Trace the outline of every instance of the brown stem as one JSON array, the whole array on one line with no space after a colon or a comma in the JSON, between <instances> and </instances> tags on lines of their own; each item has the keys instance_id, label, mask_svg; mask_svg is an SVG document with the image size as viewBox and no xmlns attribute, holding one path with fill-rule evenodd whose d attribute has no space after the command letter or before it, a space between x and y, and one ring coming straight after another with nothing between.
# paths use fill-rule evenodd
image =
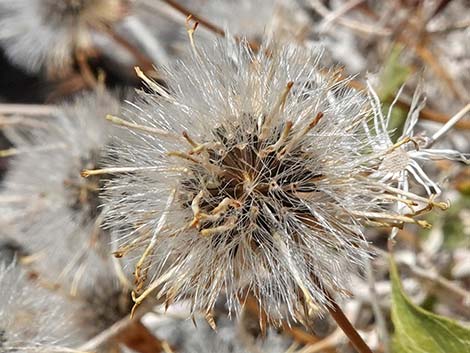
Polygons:
<instances>
[{"instance_id":1,"label":"brown stem","mask_svg":"<svg viewBox=\"0 0 470 353\"><path fill-rule=\"evenodd\" d=\"M139 50L134 44L130 42L124 37L111 28L109 27L104 28L100 27L103 32L107 34L118 44L124 48L130 53L132 54L137 61L139 65L144 72L154 71L153 63L151 59Z\"/></svg>"},{"instance_id":2,"label":"brown stem","mask_svg":"<svg viewBox=\"0 0 470 353\"><path fill-rule=\"evenodd\" d=\"M186 17L192 16L191 17L192 20L203 26L207 29L223 37L227 36L226 35L225 31L219 27L215 25L209 21L195 14L185 7L180 4L176 1L172 0L161 0L163 1ZM248 41L250 48L255 51L259 50L260 46L257 42L253 41ZM238 36L233 37L239 42L241 38Z\"/></svg>"},{"instance_id":3,"label":"brown stem","mask_svg":"<svg viewBox=\"0 0 470 353\"><path fill-rule=\"evenodd\" d=\"M60 98L73 94L84 89L89 88L87 83L81 74L73 74L62 81L55 86L53 91L48 95L46 99L46 103L54 102Z\"/></svg>"},{"instance_id":4,"label":"brown stem","mask_svg":"<svg viewBox=\"0 0 470 353\"><path fill-rule=\"evenodd\" d=\"M336 302L329 295L330 299L330 306L328 310L333 318L337 324L343 331L349 339L351 343L354 347L359 353L373 353L371 349L367 345L350 322Z\"/></svg>"},{"instance_id":5,"label":"brown stem","mask_svg":"<svg viewBox=\"0 0 470 353\"><path fill-rule=\"evenodd\" d=\"M79 71L82 76L85 83L91 88L96 87L98 83L98 82L91 69L88 62L88 58L86 53L82 50L76 50L75 57L76 55L76 60L78 65Z\"/></svg>"},{"instance_id":6,"label":"brown stem","mask_svg":"<svg viewBox=\"0 0 470 353\"><path fill-rule=\"evenodd\" d=\"M139 321L134 321L124 330L123 330L116 336L116 340L122 343L131 349L137 352L142 353L159 353L163 351L163 347L162 342L157 338Z\"/></svg>"},{"instance_id":7,"label":"brown stem","mask_svg":"<svg viewBox=\"0 0 470 353\"><path fill-rule=\"evenodd\" d=\"M225 36L225 31L217 26L208 21L201 17L193 13L188 9L183 6L176 1L170 0L163 0L163 1L176 10L181 13L186 17L190 16L191 15L193 20L197 22L211 31L222 36Z\"/></svg>"},{"instance_id":8,"label":"brown stem","mask_svg":"<svg viewBox=\"0 0 470 353\"><path fill-rule=\"evenodd\" d=\"M428 21L430 20L440 13L449 5L452 0L440 0L429 18Z\"/></svg>"}]
</instances>

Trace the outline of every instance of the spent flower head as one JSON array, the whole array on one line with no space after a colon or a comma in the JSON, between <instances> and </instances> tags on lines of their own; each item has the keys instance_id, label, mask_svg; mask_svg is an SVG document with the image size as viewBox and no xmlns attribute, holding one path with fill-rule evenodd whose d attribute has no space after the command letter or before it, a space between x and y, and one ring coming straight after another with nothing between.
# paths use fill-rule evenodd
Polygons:
<instances>
[{"instance_id":1,"label":"spent flower head","mask_svg":"<svg viewBox=\"0 0 470 353\"><path fill-rule=\"evenodd\" d=\"M48 123L44 126L26 130L13 127L4 131L15 147L16 155L12 158L9 171L6 176L0 198L4 200L0 220L7 224L17 225L12 235L34 258L34 267L50 280L57 281L69 288L76 288L81 281L94 281L95 277L109 262L109 235L100 228L102 219L98 193L103 183L103 178L97 177L86 179L81 178L80 173L83 168L95 168L101 166L105 145L111 142L113 127L104 120L106 113L119 111L119 101L106 92L101 90L78 97L74 102L63 105L50 117L42 118Z\"/></svg>"},{"instance_id":2,"label":"spent flower head","mask_svg":"<svg viewBox=\"0 0 470 353\"><path fill-rule=\"evenodd\" d=\"M423 187L428 195L441 194L441 188L425 172L419 162L444 159L461 161L468 164L470 161L466 155L455 150L449 149L439 149L429 147L430 140L425 134L417 134L415 131L419 118L419 113L423 109L425 102L421 92L421 87L418 87L414 94L410 108L401 134L397 139L396 143L397 147L391 152L383 156L382 161L376 173L380 177L382 181L395 181L399 188L405 191L409 191L409 175L419 184ZM379 152L392 148L395 144L392 140L392 132L389 127L393 107L393 103L386 115L382 113L382 106L377 94L369 83L368 88L374 116L372 130L364 122L364 127L370 137L375 136L379 138L373 148ZM397 95L394 103L397 101L401 93L401 89Z\"/></svg>"},{"instance_id":3,"label":"spent flower head","mask_svg":"<svg viewBox=\"0 0 470 353\"><path fill-rule=\"evenodd\" d=\"M65 315L63 309L68 306L63 298L40 287L28 278L28 274L13 265L5 266L0 263L0 352L35 352L44 353L53 351L60 352L59 346L68 347L77 342L77 337L74 337L74 330L69 316Z\"/></svg>"},{"instance_id":4,"label":"spent flower head","mask_svg":"<svg viewBox=\"0 0 470 353\"><path fill-rule=\"evenodd\" d=\"M142 94L140 101L129 108L124 119L116 118L115 122L132 130L137 139L123 140L114 146L110 155L116 157L104 171L120 174L104 187L108 201L107 224L113 228L122 246L117 254L123 256L130 252L141 252L135 271L137 284L135 299L137 304L158 287L158 297L169 303L187 298L192 304L192 310L210 314L220 293L225 292L229 309L238 312L249 292L255 295L262 307L274 321L288 313L290 317L301 318L313 308L324 309L330 304L330 294L346 295L350 275L370 255L360 227L365 223L386 226L401 226L405 223L416 223L427 228L427 222L414 220L413 215L401 216L384 208L399 199L400 190L379 179L374 173L382 155L392 150L375 153L373 148L379 137L366 134L362 124L370 118L370 105L366 95L348 88L334 71L321 68L317 53L287 45L264 44L257 53L252 52L246 43L225 39L204 47L193 47L193 56L166 71L167 91L152 83L156 94ZM403 202L429 201L408 193Z\"/></svg>"}]
</instances>

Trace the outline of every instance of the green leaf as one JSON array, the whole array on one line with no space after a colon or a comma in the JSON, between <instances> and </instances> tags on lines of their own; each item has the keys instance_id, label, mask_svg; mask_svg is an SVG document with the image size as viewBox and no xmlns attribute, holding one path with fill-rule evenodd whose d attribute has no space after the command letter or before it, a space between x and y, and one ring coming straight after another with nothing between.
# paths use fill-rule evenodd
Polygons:
<instances>
[{"instance_id":1,"label":"green leaf","mask_svg":"<svg viewBox=\"0 0 470 353\"><path fill-rule=\"evenodd\" d=\"M412 303L404 292L400 282L398 271L396 265L392 259L390 264L392 285L392 319L395 329L393 340L393 353L459 353L470 352L470 329L462 326L454 321L427 311Z\"/></svg>"},{"instance_id":2,"label":"green leaf","mask_svg":"<svg viewBox=\"0 0 470 353\"><path fill-rule=\"evenodd\" d=\"M403 45L395 44L389 54L389 55L382 68L379 81L380 85L378 92L379 96L383 101L388 100L392 100L399 89L407 80L411 73L411 69L403 64L402 65L401 58L403 50Z\"/></svg>"}]
</instances>

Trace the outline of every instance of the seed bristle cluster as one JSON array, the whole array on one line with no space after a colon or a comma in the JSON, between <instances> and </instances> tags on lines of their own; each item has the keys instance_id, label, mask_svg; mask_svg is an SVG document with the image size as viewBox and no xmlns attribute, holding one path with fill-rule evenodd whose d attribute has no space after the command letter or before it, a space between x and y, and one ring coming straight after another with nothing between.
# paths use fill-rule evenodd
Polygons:
<instances>
[{"instance_id":1,"label":"seed bristle cluster","mask_svg":"<svg viewBox=\"0 0 470 353\"><path fill-rule=\"evenodd\" d=\"M129 110L126 119L112 118L118 125L131 131L135 139L117 144L112 154L117 157L102 172L119 174L105 188L108 207L107 222L122 245L115 254L121 257L133 252L136 262L135 268L136 286L134 295L137 304L155 290L168 306L175 300L191 299L193 310L210 314L220 293L227 293L229 310L239 311L247 295L254 294L274 322L287 311L295 319L302 320L312 309L322 312L330 303L330 292L346 294L349 275L368 258L370 251L361 231L364 224L386 227L402 227L406 222L428 227L429 223L414 218L440 204L401 190L381 180L376 171L382 168L386 157L414 141L406 139L377 152L374 146L385 137L379 133L373 135L365 128L373 115L368 100L360 93L352 90L332 72L320 68L318 55L291 47L279 47L272 43L255 54L245 42L237 44L229 40L218 42L216 48L194 48L193 56L167 73L168 95L142 95L140 104ZM388 210L388 206L398 201L409 206L410 212L403 215Z\"/></svg>"}]
</instances>

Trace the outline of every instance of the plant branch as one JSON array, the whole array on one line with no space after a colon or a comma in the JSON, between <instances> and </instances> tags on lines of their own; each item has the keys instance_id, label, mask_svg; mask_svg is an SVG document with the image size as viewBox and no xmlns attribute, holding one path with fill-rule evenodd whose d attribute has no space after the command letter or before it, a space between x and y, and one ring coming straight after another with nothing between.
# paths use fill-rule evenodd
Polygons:
<instances>
[{"instance_id":1,"label":"plant branch","mask_svg":"<svg viewBox=\"0 0 470 353\"><path fill-rule=\"evenodd\" d=\"M324 289L326 295L330 298L330 305L328 309L330 314L337 324L342 330L349 339L351 343L354 347L359 353L373 353L371 349L368 346L348 319L337 303L331 297Z\"/></svg>"},{"instance_id":2,"label":"plant branch","mask_svg":"<svg viewBox=\"0 0 470 353\"><path fill-rule=\"evenodd\" d=\"M397 265L402 266L406 266L410 273L419 278L430 281L441 287L443 289L447 291L452 295L459 297L462 301L465 306L470 306L470 292L456 284L452 281L444 277L438 273L434 271L420 267L416 265L403 261L398 258L394 260L396 260ZM373 247L375 252L380 255L384 258L388 260L390 257L390 253L379 248ZM390 246L391 244L393 249L393 241L389 245L389 249L391 249Z\"/></svg>"},{"instance_id":3,"label":"plant branch","mask_svg":"<svg viewBox=\"0 0 470 353\"><path fill-rule=\"evenodd\" d=\"M225 36L225 32L224 30L205 19L195 14L191 11L176 1L170 0L161 0L182 14L186 17L191 16L193 20L213 32L222 36Z\"/></svg>"},{"instance_id":4,"label":"plant branch","mask_svg":"<svg viewBox=\"0 0 470 353\"><path fill-rule=\"evenodd\" d=\"M141 353L159 353L163 351L163 343L156 337L140 322L139 318L135 318L133 319L128 316L125 317L81 346L77 348L78 351L87 352L96 350L96 349L109 341L114 340L123 344L135 351Z\"/></svg>"},{"instance_id":5,"label":"plant branch","mask_svg":"<svg viewBox=\"0 0 470 353\"><path fill-rule=\"evenodd\" d=\"M425 108L420 111L420 119L436 122L444 124L447 124L451 118L447 115ZM459 121L454 125L456 129L465 130L470 130L470 121ZM396 105L404 109L408 110L410 109L410 105L402 100L398 100Z\"/></svg>"},{"instance_id":6,"label":"plant branch","mask_svg":"<svg viewBox=\"0 0 470 353\"><path fill-rule=\"evenodd\" d=\"M34 104L14 104L0 103L0 114L5 115L15 115L32 116L36 116L40 117L45 116L49 116L56 112L58 108L54 105Z\"/></svg>"},{"instance_id":7,"label":"plant branch","mask_svg":"<svg viewBox=\"0 0 470 353\"><path fill-rule=\"evenodd\" d=\"M138 63L138 64L144 71L149 72L155 71L152 60L138 48L126 38L120 34L110 27L99 27L103 33L105 33L119 45L125 49L134 56Z\"/></svg>"},{"instance_id":8,"label":"plant branch","mask_svg":"<svg viewBox=\"0 0 470 353\"><path fill-rule=\"evenodd\" d=\"M183 15L187 18L191 17L192 21L196 22L210 31L223 37L227 36L226 35L225 31L221 28L209 21L198 15L193 13L191 10L180 4L176 1L172 0L160 0L177 12ZM259 50L260 46L257 42L248 40L248 43L251 49L255 51ZM155 9L154 5L146 1L143 1L143 5ZM234 36L235 40L238 42L242 39L238 36Z\"/></svg>"},{"instance_id":9,"label":"plant branch","mask_svg":"<svg viewBox=\"0 0 470 353\"><path fill-rule=\"evenodd\" d=\"M440 128L431 138L429 142L427 147L429 147L433 145L437 140L443 136L459 122L470 110L470 103L469 103L445 123L445 125Z\"/></svg>"},{"instance_id":10,"label":"plant branch","mask_svg":"<svg viewBox=\"0 0 470 353\"><path fill-rule=\"evenodd\" d=\"M125 331L122 331L120 335L116 337L117 341L122 343L134 351L142 353L158 353L163 351L163 346L162 342L156 337L139 321L133 321L126 329Z\"/></svg>"}]
</instances>

